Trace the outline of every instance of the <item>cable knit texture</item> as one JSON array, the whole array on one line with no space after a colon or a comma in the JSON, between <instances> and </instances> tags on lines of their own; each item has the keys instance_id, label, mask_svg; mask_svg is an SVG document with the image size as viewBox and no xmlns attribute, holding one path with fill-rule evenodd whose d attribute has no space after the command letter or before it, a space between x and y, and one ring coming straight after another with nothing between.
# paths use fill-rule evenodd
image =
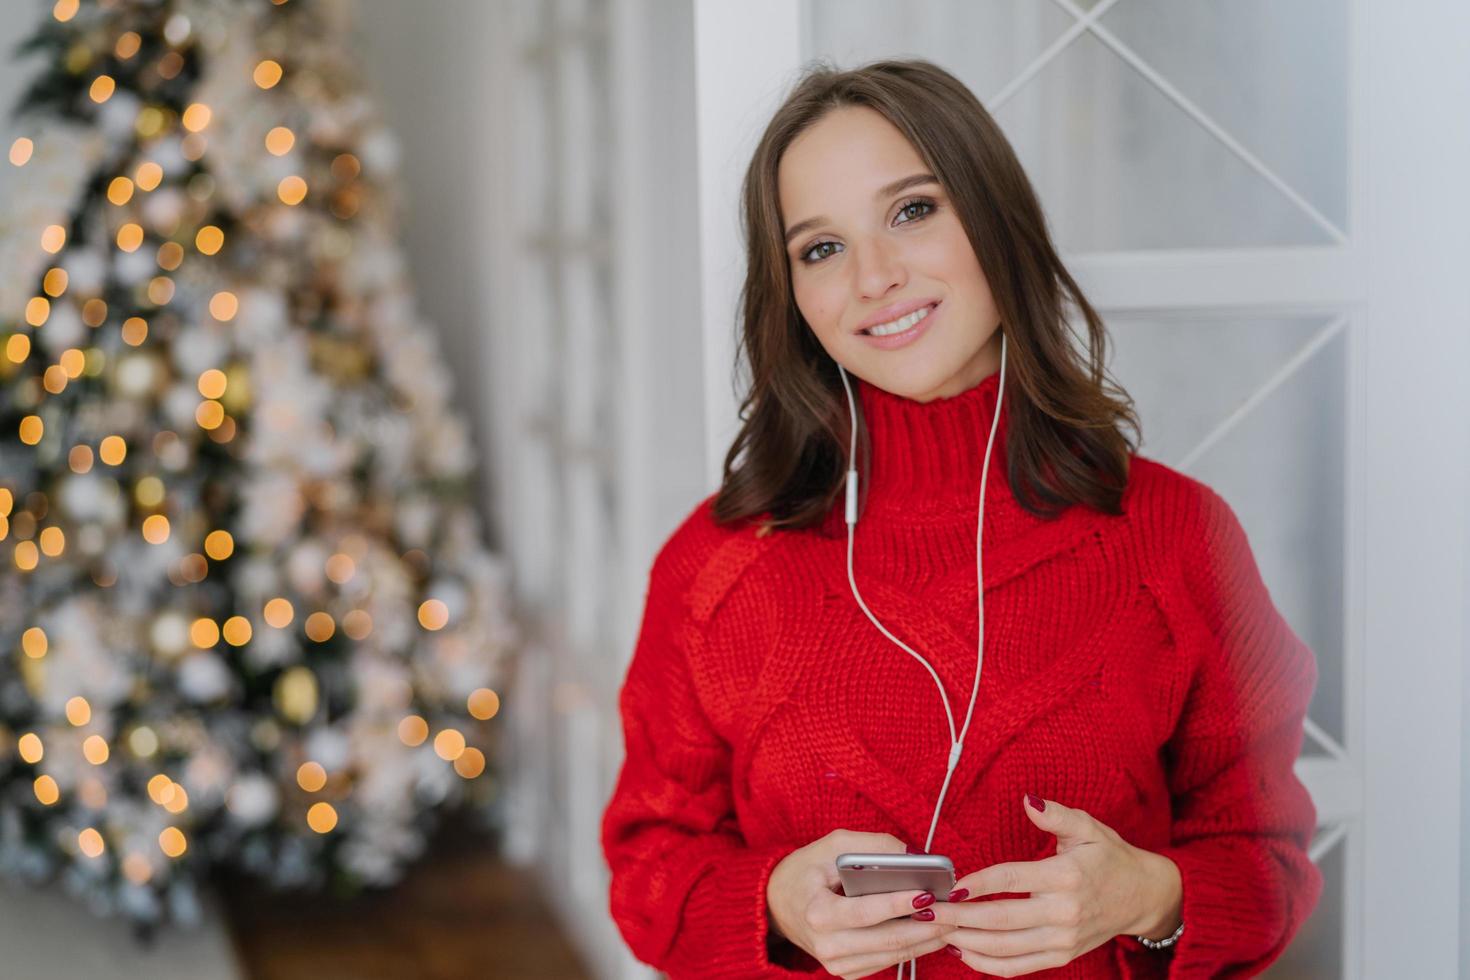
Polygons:
<instances>
[{"instance_id":1,"label":"cable knit texture","mask_svg":"<svg viewBox=\"0 0 1470 980\"><path fill-rule=\"evenodd\" d=\"M1123 935L1040 977L1250 977L1276 959L1318 901L1323 880L1305 852L1317 822L1314 804L1293 771L1317 674L1314 656L1274 607L1232 508L1206 485L1145 457L1134 456L1120 517L1077 505L1049 521L1021 509L1006 480L1004 409L990 468L984 518L985 658L973 723L930 849L953 858L958 876L999 862L1040 860L1055 853L1055 838L1033 826L1021 809L1027 791L1087 811L1136 846L1170 856L1182 873L1185 932L1175 947L1156 952ZM922 847L945 771L950 735L932 678L866 619L849 590L841 497L823 525L802 531L760 533L756 520L725 528L712 522L712 495L697 506L664 543L650 571L640 633L620 696L627 754L602 822L602 845L611 870L610 911L634 954L675 978L828 977L803 951L767 936L765 893L770 871L782 857L836 829L885 832ZM935 665L960 726L973 684L978 628L974 550L981 465L1000 378L996 373L956 397L921 403L857 382L875 453L855 533L854 575L864 600L885 626ZM920 959L920 976L930 979L976 975L941 951Z\"/></svg>"}]
</instances>

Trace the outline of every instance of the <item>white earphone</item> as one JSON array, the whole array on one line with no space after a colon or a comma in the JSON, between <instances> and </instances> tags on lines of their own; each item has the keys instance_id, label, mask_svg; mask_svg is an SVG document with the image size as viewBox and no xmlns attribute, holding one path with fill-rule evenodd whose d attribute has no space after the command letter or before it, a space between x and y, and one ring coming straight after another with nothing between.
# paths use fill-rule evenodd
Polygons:
<instances>
[{"instance_id":1,"label":"white earphone","mask_svg":"<svg viewBox=\"0 0 1470 980\"><path fill-rule=\"evenodd\" d=\"M856 448L856 410L852 392L845 370L838 364L849 407L851 426L846 485L846 521L848 530L847 563L848 580L854 597L868 618L882 633L925 667L938 690L947 716L951 740L946 775L940 791L923 850L928 852L932 844L941 807L955 769L960 759L977 697L984 650L984 613L982 547L984 504L990 458L1004 395L1006 355L1006 337L1002 331L1000 381L982 469L976 544L977 594L979 609L979 635L975 676L969 704L962 727L956 732L954 715L941 681L930 663L887 630L874 616L858 592L853 573L854 527L857 521L858 499L858 474L855 466ZM909 959L913 977L917 978L917 964ZM897 977L902 980L904 972L900 962Z\"/></svg>"}]
</instances>

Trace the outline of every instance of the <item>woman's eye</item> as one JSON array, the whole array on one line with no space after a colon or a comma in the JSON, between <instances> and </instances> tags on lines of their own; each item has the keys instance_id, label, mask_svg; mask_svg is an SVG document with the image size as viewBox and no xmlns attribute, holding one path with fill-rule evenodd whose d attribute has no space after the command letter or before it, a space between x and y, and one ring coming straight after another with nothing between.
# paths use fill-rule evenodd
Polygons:
<instances>
[{"instance_id":1,"label":"woman's eye","mask_svg":"<svg viewBox=\"0 0 1470 980\"><path fill-rule=\"evenodd\" d=\"M813 252L827 246L833 246L837 243L827 241L823 241L815 244L804 253L803 252L802 261L809 262L819 261L827 256L823 254L820 258L814 259L810 258Z\"/></svg>"},{"instance_id":2,"label":"woman's eye","mask_svg":"<svg viewBox=\"0 0 1470 980\"><path fill-rule=\"evenodd\" d=\"M899 210L900 215L908 211L912 208L923 207L930 209L923 212L916 217L909 220L917 220L920 218L925 217L934 210L934 203L926 199L916 199L901 206Z\"/></svg>"},{"instance_id":3,"label":"woman's eye","mask_svg":"<svg viewBox=\"0 0 1470 980\"><path fill-rule=\"evenodd\" d=\"M933 212L936 208L935 202L923 198L919 198L908 202L900 206L898 210L900 216L916 208L927 208L906 220L897 222L903 224L921 220ZM813 264L821 261L833 253L828 252L813 259L812 255L820 249L838 244L830 241L821 241L815 243L802 253L800 260L807 264Z\"/></svg>"}]
</instances>

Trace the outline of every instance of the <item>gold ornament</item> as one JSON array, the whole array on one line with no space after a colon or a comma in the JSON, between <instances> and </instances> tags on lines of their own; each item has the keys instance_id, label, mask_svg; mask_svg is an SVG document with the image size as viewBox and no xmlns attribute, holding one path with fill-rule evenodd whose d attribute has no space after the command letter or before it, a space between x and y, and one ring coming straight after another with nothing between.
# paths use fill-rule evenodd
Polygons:
<instances>
[{"instance_id":1,"label":"gold ornament","mask_svg":"<svg viewBox=\"0 0 1470 980\"><path fill-rule=\"evenodd\" d=\"M318 686L316 677L308 667L296 666L284 671L277 680L273 694L278 713L287 720L298 725L305 724L315 714L318 703Z\"/></svg>"}]
</instances>

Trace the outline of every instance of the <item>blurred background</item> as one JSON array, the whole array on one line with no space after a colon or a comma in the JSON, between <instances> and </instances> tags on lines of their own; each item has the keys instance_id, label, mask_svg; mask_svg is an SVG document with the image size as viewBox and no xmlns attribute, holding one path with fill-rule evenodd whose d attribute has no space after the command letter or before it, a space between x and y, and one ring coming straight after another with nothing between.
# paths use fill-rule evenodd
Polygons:
<instances>
[{"instance_id":1,"label":"blurred background","mask_svg":"<svg viewBox=\"0 0 1470 980\"><path fill-rule=\"evenodd\" d=\"M622 757L617 701L654 552L692 506L713 489L736 425L735 300L741 278L738 181L763 124L805 62L924 56L963 78L1002 124L1038 189L1058 246L1112 333L1110 371L1138 402L1146 455L1203 479L1237 510L1277 606L1317 654L1320 674L1298 767L1321 817L1312 852L1327 880L1319 908L1269 977L1470 977L1469 602L1470 223L1469 10L1443 2L1132 0L667 0L26 0L0 21L8 161L0 172L0 940L7 977L645 977L609 920L598 824Z\"/></svg>"}]
</instances>

